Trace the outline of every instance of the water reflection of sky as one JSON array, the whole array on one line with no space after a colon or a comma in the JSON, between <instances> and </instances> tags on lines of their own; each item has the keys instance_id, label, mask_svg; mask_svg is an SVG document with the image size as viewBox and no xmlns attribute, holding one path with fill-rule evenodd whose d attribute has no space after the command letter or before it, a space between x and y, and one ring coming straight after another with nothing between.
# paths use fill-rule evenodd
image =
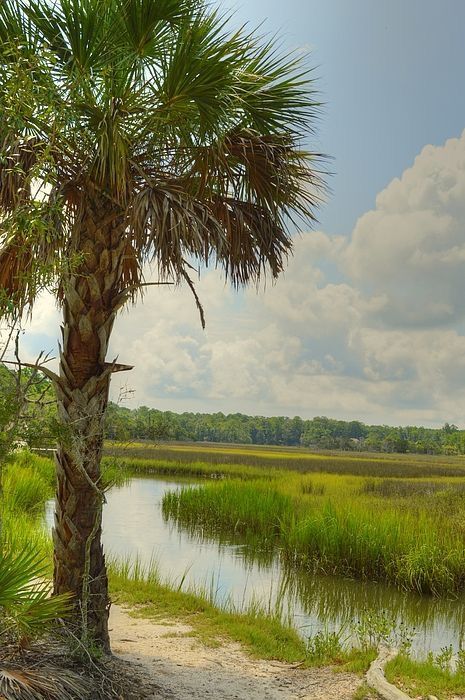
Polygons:
<instances>
[{"instance_id":1,"label":"water reflection of sky","mask_svg":"<svg viewBox=\"0 0 465 700\"><path fill-rule=\"evenodd\" d=\"M162 577L179 585L182 581L184 589L190 586L201 587L213 592L218 602L230 600L239 608L254 600L265 606L273 606L277 598L283 599L283 613L291 615L293 623L303 636L309 636L322 629L331 631L343 628L348 632L353 622L372 611L382 611L388 618L403 622L410 628L415 628L414 649L421 653L430 650L436 651L449 644L458 650L465 628L465 608L463 600L440 600L403 593L393 588L368 582L364 583L332 577L320 577L284 572L278 561L253 561L243 544L218 543L187 532L172 523L164 521L161 510L162 496L168 490L180 488L179 484L155 478L135 478L125 486L113 489L108 493L103 520L103 542L107 552L118 557L139 557L142 562L147 564L152 560L158 562ZM48 502L46 512L47 523L51 528L53 521L53 502Z\"/></svg>"}]
</instances>

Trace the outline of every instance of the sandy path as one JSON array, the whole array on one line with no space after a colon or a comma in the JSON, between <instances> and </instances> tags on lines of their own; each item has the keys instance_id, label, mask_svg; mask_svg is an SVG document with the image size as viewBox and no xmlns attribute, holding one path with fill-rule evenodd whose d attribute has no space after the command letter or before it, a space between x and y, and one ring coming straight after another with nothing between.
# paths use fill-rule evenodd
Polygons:
<instances>
[{"instance_id":1,"label":"sandy path","mask_svg":"<svg viewBox=\"0 0 465 700\"><path fill-rule=\"evenodd\" d=\"M355 674L335 673L329 669L317 669L303 670L282 663L250 659L238 645L228 643L216 648L207 647L194 638L185 635L192 631L188 625L160 623L145 619L130 617L124 609L114 605L111 609L110 624L113 652L127 661L138 664L146 690L143 700L194 700L207 698L218 700L349 700L362 681Z\"/></svg>"}]
</instances>

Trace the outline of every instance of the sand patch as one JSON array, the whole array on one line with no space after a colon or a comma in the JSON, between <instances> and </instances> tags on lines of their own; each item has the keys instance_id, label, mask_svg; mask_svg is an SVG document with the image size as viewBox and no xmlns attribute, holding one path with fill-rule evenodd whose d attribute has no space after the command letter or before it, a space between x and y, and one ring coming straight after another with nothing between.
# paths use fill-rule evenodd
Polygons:
<instances>
[{"instance_id":1,"label":"sand patch","mask_svg":"<svg viewBox=\"0 0 465 700\"><path fill-rule=\"evenodd\" d=\"M238 644L226 643L218 647L206 646L190 635L192 628L182 623L167 623L132 617L121 607L114 605L111 609L110 625L113 652L125 660L136 664L147 689L143 700L194 700L207 698L222 700L350 700L362 680L356 675L348 673L335 673L330 669L302 669L285 663L251 659Z\"/></svg>"}]
</instances>

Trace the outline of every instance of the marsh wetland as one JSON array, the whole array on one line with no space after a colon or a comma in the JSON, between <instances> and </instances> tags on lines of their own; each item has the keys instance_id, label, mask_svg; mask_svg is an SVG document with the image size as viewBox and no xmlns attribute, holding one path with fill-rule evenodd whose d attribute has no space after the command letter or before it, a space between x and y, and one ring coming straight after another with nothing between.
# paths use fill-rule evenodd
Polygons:
<instances>
[{"instance_id":1,"label":"marsh wetland","mask_svg":"<svg viewBox=\"0 0 465 700\"><path fill-rule=\"evenodd\" d=\"M465 632L465 598L461 595L440 597L401 590L383 583L304 571L300 567L290 566L280 554L279 548L271 547L258 540L249 539L238 529L227 535L199 525L185 524L171 514L173 502L187 494L196 500L206 484L151 477L133 477L129 482L114 488L108 493L104 519L104 542L106 550L112 557L125 561L137 559L142 567L156 566L162 579L168 581L173 588L202 591L217 605L241 611L253 604L278 612L306 639L318 633L335 632L356 645L358 636L390 634L401 642L402 635L412 641L412 652L422 657L429 651L437 652L447 645L458 651ZM53 500L47 503L47 521L51 527L53 520ZM218 503L222 503L220 486Z\"/></svg>"},{"instance_id":2,"label":"marsh wetland","mask_svg":"<svg viewBox=\"0 0 465 700\"><path fill-rule=\"evenodd\" d=\"M194 446L112 445L108 445L102 477L109 487L104 513L104 542L110 565L110 582L113 600L135 605L149 617L186 620L210 644L226 636L242 644L257 656L313 665L333 663L363 672L380 642L394 643L410 653L394 662L390 674L416 689L424 687L444 698L465 692L463 640L465 632L465 557L463 543L465 528L465 465L460 458L327 454L314 454L301 450ZM53 519L53 463L48 459L26 453L16 456L4 473L4 530L17 549L30 542L50 558L51 544L43 525L44 504L48 531Z\"/></svg>"},{"instance_id":3,"label":"marsh wetland","mask_svg":"<svg viewBox=\"0 0 465 700\"><path fill-rule=\"evenodd\" d=\"M465 575L465 462L459 457L325 453L313 453L297 449L197 445L155 446L146 444L123 446L114 444L108 447L108 464L117 464L133 477L130 483L110 493L104 530L108 548L120 556L139 556L145 563L154 559L165 577L182 586L205 590L217 604L231 604L238 609L253 601L287 616L302 636L333 630L350 639L364 633L382 634L386 627L411 637L413 651L420 656L452 646L455 652L461 648L465 628L464 597Z\"/></svg>"}]
</instances>

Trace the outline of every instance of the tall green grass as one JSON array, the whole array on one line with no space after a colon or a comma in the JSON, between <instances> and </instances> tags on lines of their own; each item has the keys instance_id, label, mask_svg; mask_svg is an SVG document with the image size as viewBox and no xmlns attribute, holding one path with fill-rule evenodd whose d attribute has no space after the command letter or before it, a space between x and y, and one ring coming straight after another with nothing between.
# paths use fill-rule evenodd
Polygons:
<instances>
[{"instance_id":1,"label":"tall green grass","mask_svg":"<svg viewBox=\"0 0 465 700\"><path fill-rule=\"evenodd\" d=\"M8 509L17 512L22 511L31 514L38 513L43 507L45 500L53 495L53 491L41 475L31 468L24 467L19 470L10 467L6 472L3 479L3 496Z\"/></svg>"},{"instance_id":2,"label":"tall green grass","mask_svg":"<svg viewBox=\"0 0 465 700\"><path fill-rule=\"evenodd\" d=\"M46 556L50 556L52 552L51 538L45 530L43 515L45 502L54 496L56 479L54 462L48 457L44 457L25 450L14 453L2 470L2 499L1 503L2 535L14 550L20 550L29 544ZM102 484L104 488L125 483L129 479L128 472L108 458L102 468Z\"/></svg>"},{"instance_id":3,"label":"tall green grass","mask_svg":"<svg viewBox=\"0 0 465 700\"><path fill-rule=\"evenodd\" d=\"M226 530L230 533L251 534L258 534L268 538L281 533L284 519L288 519L292 509L292 499L270 487L265 485L243 484L228 481L217 485L209 485L204 488L185 487L180 493L168 492L163 499L163 512L166 517L172 517L184 524L205 529L214 534Z\"/></svg>"},{"instance_id":4,"label":"tall green grass","mask_svg":"<svg viewBox=\"0 0 465 700\"><path fill-rule=\"evenodd\" d=\"M10 550L18 552L30 547L41 556L51 562L52 545L50 535L45 531L43 519L44 502L54 496L55 472L53 463L48 459L25 451L14 454L3 469L2 479L3 491L1 506L2 535L3 543L7 545Z\"/></svg>"},{"instance_id":5,"label":"tall green grass","mask_svg":"<svg viewBox=\"0 0 465 700\"><path fill-rule=\"evenodd\" d=\"M50 535L46 531L43 525L43 521L41 516L31 516L30 514L13 511L8 508L4 508L2 514L2 533L3 543L7 545L12 551L21 551L25 548L30 547L39 554L48 560L51 567L52 547L52 543Z\"/></svg>"},{"instance_id":6,"label":"tall green grass","mask_svg":"<svg viewBox=\"0 0 465 700\"><path fill-rule=\"evenodd\" d=\"M207 534L233 537L235 533L254 537L254 546L269 546L272 541L286 562L309 570L352 577L390 582L402 588L440 595L465 589L465 551L463 545L463 534L448 526L445 520L431 517L425 509L398 509L371 501L359 502L347 492L345 498L308 497L296 498L279 490L280 482L275 482L271 485L265 482L240 483L231 481L217 484L209 484L196 489L188 488L166 494L163 501L163 511L166 517L173 518L181 525Z\"/></svg>"}]
</instances>

